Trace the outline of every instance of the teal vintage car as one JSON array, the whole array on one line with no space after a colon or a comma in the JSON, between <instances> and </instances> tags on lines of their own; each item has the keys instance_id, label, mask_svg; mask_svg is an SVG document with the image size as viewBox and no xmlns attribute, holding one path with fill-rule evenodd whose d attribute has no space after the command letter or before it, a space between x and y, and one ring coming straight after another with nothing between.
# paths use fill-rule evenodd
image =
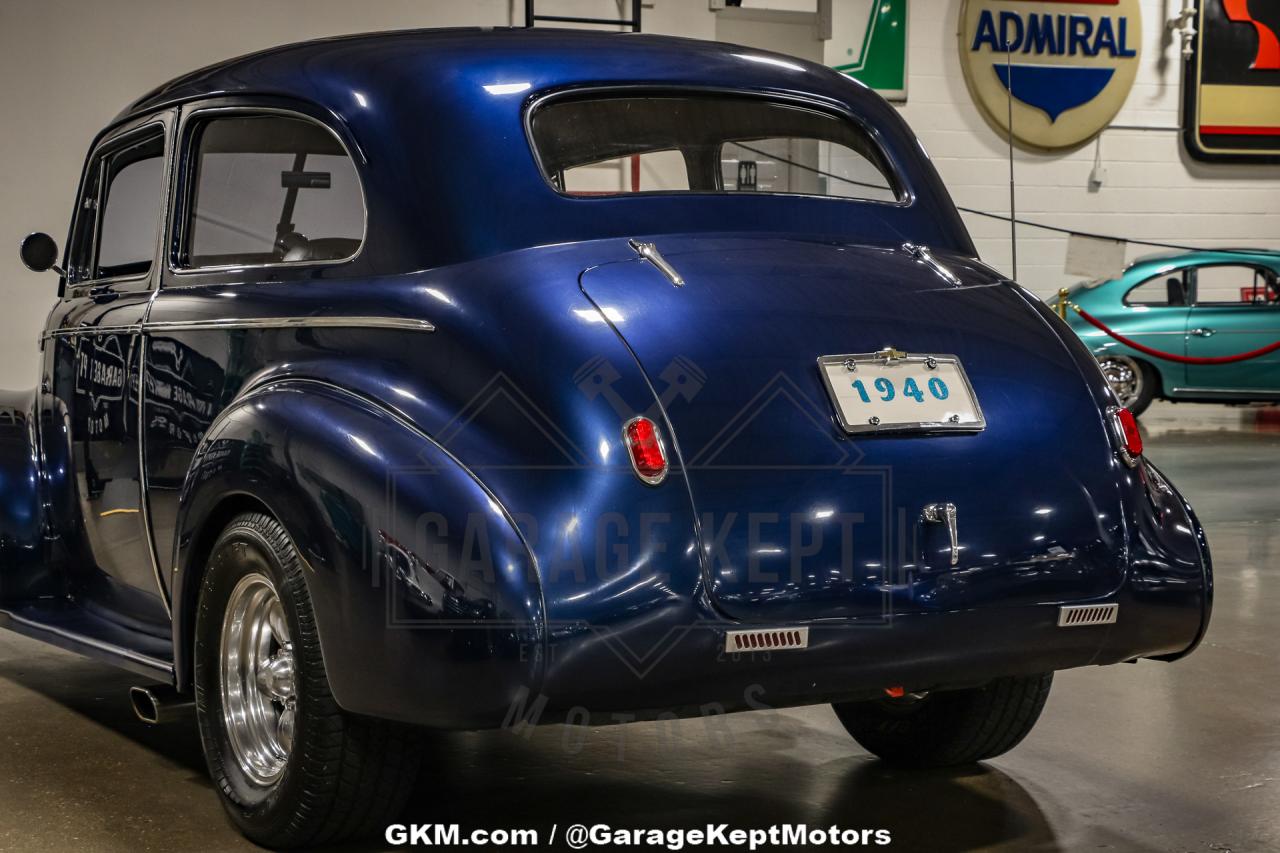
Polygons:
<instances>
[{"instance_id":1,"label":"teal vintage car","mask_svg":"<svg viewBox=\"0 0 1280 853\"><path fill-rule=\"evenodd\" d=\"M1280 251L1251 249L1225 250L1151 255L1132 263L1118 278L1080 284L1067 290L1067 299L1120 334L1146 347L1175 355L1195 358L1227 356L1259 349L1280 340ZM1122 344L1069 310L1065 319L1091 349L1122 405L1139 415L1155 398L1200 402L1234 402L1280 401L1280 350L1253 359L1223 364L1194 364L1159 358Z\"/></svg>"}]
</instances>

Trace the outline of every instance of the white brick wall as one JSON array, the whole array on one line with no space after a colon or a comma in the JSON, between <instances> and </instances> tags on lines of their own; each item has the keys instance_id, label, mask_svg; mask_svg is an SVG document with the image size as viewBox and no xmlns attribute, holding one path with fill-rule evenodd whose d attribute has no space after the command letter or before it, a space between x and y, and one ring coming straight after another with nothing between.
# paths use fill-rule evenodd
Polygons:
<instances>
[{"instance_id":1,"label":"white brick wall","mask_svg":"<svg viewBox=\"0 0 1280 853\"><path fill-rule=\"evenodd\" d=\"M0 289L5 309L0 325L0 387L31 387L37 372L36 334L53 299L53 276L34 276L20 266L14 248L28 230L47 230L62 241L85 147L96 132L127 102L156 84L206 63L275 44L341 33L422 26L501 25L523 21L524 0L209 0L175 3L170 0L6 0L0 8L0 111L6 119L0 142ZM1260 245L1280 248L1280 167L1207 166L1187 159L1177 132L1108 130L1100 137L1108 181L1097 194L1086 190L1094 155L1093 143L1065 154L1016 153L1019 215L1046 223L1122 236L1207 245ZM909 101L902 111L922 139L959 204L1004 213L1008 207L1006 146L970 100L960 69L956 33L960 0L911 0ZM1144 48L1138 80L1117 123L1176 128L1181 92L1181 64L1176 43L1165 44L1162 15L1170 0L1143 0ZM1063 236L1023 227L1019 231L1019 279L1046 296L1071 278L1062 273L1066 242ZM655 0L646 13L646 31L713 39L716 21L705 0ZM1009 226L1005 223L968 216L967 220L984 259L1003 270L1010 268ZM546 13L610 15L617 9L612 0L538 0ZM745 6L813 9L815 0L746 0ZM1131 258L1150 250L1131 246Z\"/></svg>"},{"instance_id":2,"label":"white brick wall","mask_svg":"<svg viewBox=\"0 0 1280 853\"><path fill-rule=\"evenodd\" d=\"M1095 141L1068 153L1046 154L1014 150L1018 215L1020 219L1117 236L1202 246L1260 246L1280 249L1280 167L1203 165L1186 156L1179 132L1108 129ZM956 32L961 0L911 0L909 54L909 100L901 111L926 146L958 205L1007 214L1009 207L1007 143L984 119L970 97L961 71ZM1178 128L1180 114L1182 65L1177 40L1166 42L1163 14L1172 5L1162 0L1143 0L1143 49L1138 77L1115 125ZM1067 237L1023 226L1018 229L1018 280L1045 296L1077 278L1063 274ZM979 251L987 262L1008 273L1011 261L1009 224L965 214ZM1108 178L1097 193L1087 189L1098 143ZM1129 259L1159 250L1132 244L1128 250Z\"/></svg>"}]
</instances>

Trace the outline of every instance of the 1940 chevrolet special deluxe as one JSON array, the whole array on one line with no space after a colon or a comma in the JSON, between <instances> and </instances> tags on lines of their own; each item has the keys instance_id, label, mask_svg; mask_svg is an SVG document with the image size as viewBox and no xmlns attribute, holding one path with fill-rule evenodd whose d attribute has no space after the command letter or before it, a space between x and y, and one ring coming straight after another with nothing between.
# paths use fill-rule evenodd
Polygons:
<instances>
[{"instance_id":1,"label":"1940 chevrolet special deluxe","mask_svg":"<svg viewBox=\"0 0 1280 853\"><path fill-rule=\"evenodd\" d=\"M62 275L44 334L38 389L4 398L0 538L0 619L9 628L128 668L163 685L134 691L140 714L155 721L193 700L211 773L231 818L254 840L276 846L311 844L379 826L395 813L415 767L415 731L831 703L856 741L884 759L919 766L981 761L1015 746L1039 717L1055 669L1187 655L1209 622L1212 574L1201 526L1177 491L1142 455L1141 436L1077 336L1034 296L983 264L927 156L895 110L859 83L819 66L746 48L669 38L577 32L475 30L354 36L273 49L190 74L136 101L95 140L86 162L64 255L41 233L23 243L28 266Z\"/></svg>"}]
</instances>

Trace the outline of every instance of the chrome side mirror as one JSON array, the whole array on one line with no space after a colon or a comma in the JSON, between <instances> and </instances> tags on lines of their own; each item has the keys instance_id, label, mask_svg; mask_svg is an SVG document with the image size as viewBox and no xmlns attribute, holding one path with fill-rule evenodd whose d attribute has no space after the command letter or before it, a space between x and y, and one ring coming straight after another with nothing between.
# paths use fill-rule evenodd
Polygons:
<instances>
[{"instance_id":1,"label":"chrome side mirror","mask_svg":"<svg viewBox=\"0 0 1280 853\"><path fill-rule=\"evenodd\" d=\"M44 272L51 269L62 275L62 270L57 266L58 254L58 248L55 240L47 234L42 232L35 232L26 236L20 244L20 257L25 266L35 272Z\"/></svg>"}]
</instances>

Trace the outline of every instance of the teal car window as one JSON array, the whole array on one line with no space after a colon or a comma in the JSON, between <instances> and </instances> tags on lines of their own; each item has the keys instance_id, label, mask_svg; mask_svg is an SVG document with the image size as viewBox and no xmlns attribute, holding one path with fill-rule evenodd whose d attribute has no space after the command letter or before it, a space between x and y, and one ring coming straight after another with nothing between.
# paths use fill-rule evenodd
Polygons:
<instances>
[{"instance_id":1,"label":"teal car window","mask_svg":"<svg viewBox=\"0 0 1280 853\"><path fill-rule=\"evenodd\" d=\"M1245 264L1226 264L1198 267L1195 272L1196 305L1212 305L1235 306L1257 305L1262 306L1277 304L1277 291L1276 276L1269 270Z\"/></svg>"},{"instance_id":2,"label":"teal car window","mask_svg":"<svg viewBox=\"0 0 1280 853\"><path fill-rule=\"evenodd\" d=\"M1154 276L1132 287L1124 296L1124 304L1132 306L1170 306L1179 307L1188 305L1188 289L1186 279L1186 271L1172 270Z\"/></svg>"}]
</instances>

